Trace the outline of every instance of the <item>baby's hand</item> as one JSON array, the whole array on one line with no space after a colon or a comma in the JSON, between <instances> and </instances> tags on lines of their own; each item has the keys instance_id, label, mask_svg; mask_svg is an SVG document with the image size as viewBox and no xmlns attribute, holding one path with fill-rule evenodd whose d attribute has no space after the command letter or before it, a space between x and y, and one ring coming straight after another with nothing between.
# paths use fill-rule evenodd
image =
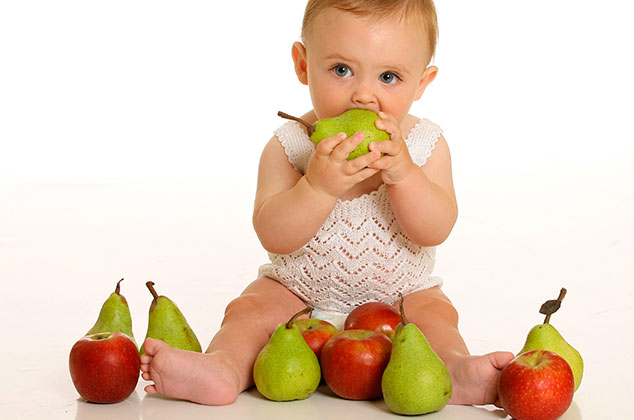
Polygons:
<instances>
[{"instance_id":1,"label":"baby's hand","mask_svg":"<svg viewBox=\"0 0 634 420\"><path fill-rule=\"evenodd\" d=\"M387 132L390 136L391 141L374 142L369 145L370 151L383 153L382 157L371 164L370 167L381 171L382 181L389 185L397 184L408 176L412 170L418 169L418 166L413 162L401 133L400 125L393 116L380 111L379 115L381 119L375 121L376 127Z\"/></svg>"},{"instance_id":2,"label":"baby's hand","mask_svg":"<svg viewBox=\"0 0 634 420\"><path fill-rule=\"evenodd\" d=\"M342 133L321 140L316 147L314 152L309 161L305 177L309 183L317 192L324 192L333 198L338 198L355 185L378 172L378 168L367 167L380 157L380 152L374 151L349 161L345 158L363 141L364 135L361 131L349 137Z\"/></svg>"}]
</instances>

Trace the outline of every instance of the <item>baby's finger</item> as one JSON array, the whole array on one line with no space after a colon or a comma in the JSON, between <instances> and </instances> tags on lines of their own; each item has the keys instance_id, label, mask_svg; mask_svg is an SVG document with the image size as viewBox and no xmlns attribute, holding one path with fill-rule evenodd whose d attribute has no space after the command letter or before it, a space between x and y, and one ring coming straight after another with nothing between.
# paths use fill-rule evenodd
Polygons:
<instances>
[{"instance_id":1,"label":"baby's finger","mask_svg":"<svg viewBox=\"0 0 634 420\"><path fill-rule=\"evenodd\" d=\"M363 155L357 157L351 160L346 163L347 167L347 173L352 174L370 166L372 163L381 158L381 153L379 152L371 151Z\"/></svg>"},{"instance_id":2,"label":"baby's finger","mask_svg":"<svg viewBox=\"0 0 634 420\"><path fill-rule=\"evenodd\" d=\"M389 155L395 156L401 152L403 146L401 142L391 141L382 141L378 142L374 142L370 143L369 148L372 151L378 152Z\"/></svg>"},{"instance_id":3,"label":"baby's finger","mask_svg":"<svg viewBox=\"0 0 634 420\"><path fill-rule=\"evenodd\" d=\"M380 112L378 115L382 118L375 121L375 126L379 129L386 131L390 136L391 140L397 140L402 138L401 133L400 127L398 123L392 115L383 112Z\"/></svg>"},{"instance_id":4,"label":"baby's finger","mask_svg":"<svg viewBox=\"0 0 634 420\"><path fill-rule=\"evenodd\" d=\"M351 152L354 151L357 146L362 143L365 136L363 132L357 132L351 136L346 139L338 145L335 148L332 153L333 158L337 159L342 161L346 159Z\"/></svg>"},{"instance_id":5,"label":"baby's finger","mask_svg":"<svg viewBox=\"0 0 634 420\"><path fill-rule=\"evenodd\" d=\"M320 154L326 155L330 155L337 146L343 142L347 138L346 134L342 132L326 138L320 141L317 145L315 151Z\"/></svg>"},{"instance_id":6,"label":"baby's finger","mask_svg":"<svg viewBox=\"0 0 634 420\"><path fill-rule=\"evenodd\" d=\"M355 184L363 181L379 172L379 170L373 168L367 167L357 172L353 175L353 181Z\"/></svg>"},{"instance_id":7,"label":"baby's finger","mask_svg":"<svg viewBox=\"0 0 634 420\"><path fill-rule=\"evenodd\" d=\"M370 168L379 170L386 169L390 168L394 166L398 163L398 158L385 154L379 159L370 163L369 166Z\"/></svg>"}]
</instances>

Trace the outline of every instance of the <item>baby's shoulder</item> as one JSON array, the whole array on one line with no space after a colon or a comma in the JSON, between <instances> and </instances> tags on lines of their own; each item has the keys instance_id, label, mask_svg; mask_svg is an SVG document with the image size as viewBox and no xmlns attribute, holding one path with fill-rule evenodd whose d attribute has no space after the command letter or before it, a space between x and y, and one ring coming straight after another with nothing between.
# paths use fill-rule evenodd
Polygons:
<instances>
[{"instance_id":1,"label":"baby's shoulder","mask_svg":"<svg viewBox=\"0 0 634 420\"><path fill-rule=\"evenodd\" d=\"M426 118L412 117L411 127L405 139L406 144L414 162L421 166L425 164L434 151L438 146L445 147L446 143L442 135L443 131L439 125Z\"/></svg>"},{"instance_id":2,"label":"baby's shoulder","mask_svg":"<svg viewBox=\"0 0 634 420\"><path fill-rule=\"evenodd\" d=\"M280 126L274 131L274 135L270 142L274 142L278 145L277 150L282 151L286 158L292 165L295 169L301 173L305 173L310 156L313 152L314 146L308 137L301 125L293 121L289 121Z\"/></svg>"},{"instance_id":3,"label":"baby's shoulder","mask_svg":"<svg viewBox=\"0 0 634 420\"><path fill-rule=\"evenodd\" d=\"M408 145L415 143L434 143L442 139L443 130L439 125L427 118L419 118L414 116L408 115L408 119L406 119L403 125L403 137Z\"/></svg>"},{"instance_id":4,"label":"baby's shoulder","mask_svg":"<svg viewBox=\"0 0 634 420\"><path fill-rule=\"evenodd\" d=\"M419 117L409 114L408 115L403 124L404 128L405 128L404 132L408 134L419 134L425 132L429 132L442 133L442 128L437 124L431 120L425 117Z\"/></svg>"}]
</instances>

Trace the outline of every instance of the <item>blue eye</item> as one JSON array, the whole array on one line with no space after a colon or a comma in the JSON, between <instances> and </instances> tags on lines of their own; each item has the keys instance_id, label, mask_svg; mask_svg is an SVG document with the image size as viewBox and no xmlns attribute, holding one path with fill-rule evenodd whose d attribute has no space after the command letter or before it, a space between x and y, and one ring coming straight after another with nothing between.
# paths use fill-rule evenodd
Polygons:
<instances>
[{"instance_id":1,"label":"blue eye","mask_svg":"<svg viewBox=\"0 0 634 420\"><path fill-rule=\"evenodd\" d=\"M400 79L395 73L391 72L385 72L380 75L379 78L383 83L388 84L393 84L400 80Z\"/></svg>"},{"instance_id":2,"label":"blue eye","mask_svg":"<svg viewBox=\"0 0 634 420\"><path fill-rule=\"evenodd\" d=\"M332 68L332 70L335 75L342 78L351 76L351 73L350 68L344 65L337 65Z\"/></svg>"}]
</instances>

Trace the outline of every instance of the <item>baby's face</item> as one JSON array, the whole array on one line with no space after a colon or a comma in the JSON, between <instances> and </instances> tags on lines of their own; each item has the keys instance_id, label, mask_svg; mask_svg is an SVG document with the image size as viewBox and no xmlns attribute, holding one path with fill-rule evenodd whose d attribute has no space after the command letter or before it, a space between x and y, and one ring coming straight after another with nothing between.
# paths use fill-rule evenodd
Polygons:
<instances>
[{"instance_id":1,"label":"baby's face","mask_svg":"<svg viewBox=\"0 0 634 420\"><path fill-rule=\"evenodd\" d=\"M351 108L359 108L390 113L400 122L405 118L413 101L418 100L426 85L423 76L429 56L424 35L410 23L394 19L378 22L372 22L347 12L329 9L316 19L306 42L307 81L317 119L321 119L336 116Z\"/></svg>"}]
</instances>

